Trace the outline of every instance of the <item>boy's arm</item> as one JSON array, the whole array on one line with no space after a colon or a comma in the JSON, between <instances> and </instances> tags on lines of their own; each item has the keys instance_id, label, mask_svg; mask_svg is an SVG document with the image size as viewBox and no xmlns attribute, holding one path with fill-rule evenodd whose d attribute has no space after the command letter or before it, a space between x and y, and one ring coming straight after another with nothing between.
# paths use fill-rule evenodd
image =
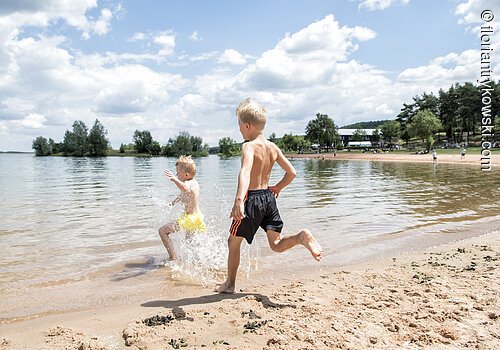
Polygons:
<instances>
[{"instance_id":1,"label":"boy's arm","mask_svg":"<svg viewBox=\"0 0 500 350\"><path fill-rule=\"evenodd\" d=\"M250 144L243 144L241 158L241 167L238 178L238 185L234 203L233 207L231 211L230 217L236 220L241 220L245 217L244 210L244 201L246 193L247 193L250 181L250 176L253 163L254 154L253 149Z\"/></svg>"},{"instance_id":2,"label":"boy's arm","mask_svg":"<svg viewBox=\"0 0 500 350\"><path fill-rule=\"evenodd\" d=\"M276 161L281 168L286 172L282 179L275 185L268 187L274 194L277 199L282 189L290 184L296 176L296 171L292 164L289 161L283 154L280 149L276 145L277 153L277 157Z\"/></svg>"},{"instance_id":3,"label":"boy's arm","mask_svg":"<svg viewBox=\"0 0 500 350\"><path fill-rule=\"evenodd\" d=\"M170 170L165 170L164 172L165 176L177 186L179 190L185 192L189 190L189 186L184 182L180 181Z\"/></svg>"},{"instance_id":4,"label":"boy's arm","mask_svg":"<svg viewBox=\"0 0 500 350\"><path fill-rule=\"evenodd\" d=\"M181 197L180 195L178 196L171 202L171 206L173 206L180 201L181 201Z\"/></svg>"}]
</instances>

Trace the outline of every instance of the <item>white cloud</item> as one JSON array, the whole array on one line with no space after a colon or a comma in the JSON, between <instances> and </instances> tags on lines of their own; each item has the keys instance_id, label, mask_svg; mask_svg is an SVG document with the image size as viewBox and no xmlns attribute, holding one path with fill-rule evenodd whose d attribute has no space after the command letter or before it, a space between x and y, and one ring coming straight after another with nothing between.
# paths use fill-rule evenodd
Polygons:
<instances>
[{"instance_id":1,"label":"white cloud","mask_svg":"<svg viewBox=\"0 0 500 350\"><path fill-rule=\"evenodd\" d=\"M182 59L186 59L193 62L201 61L205 61L212 60L218 56L220 55L220 53L216 51L211 51L213 52L207 52L199 54L188 56L187 55L183 57L182 58Z\"/></svg>"},{"instance_id":2,"label":"white cloud","mask_svg":"<svg viewBox=\"0 0 500 350\"><path fill-rule=\"evenodd\" d=\"M94 24L94 32L99 35L103 35L107 33L109 30L110 26L110 22L112 18L113 14L112 13L108 8L105 8L101 10L101 16L98 21L97 20Z\"/></svg>"},{"instance_id":3,"label":"white cloud","mask_svg":"<svg viewBox=\"0 0 500 350\"><path fill-rule=\"evenodd\" d=\"M397 76L397 81L409 84L416 83L426 87L426 90L436 90L440 88L446 88L455 82L475 81L480 70L479 59L478 61L479 54L478 50L467 50L459 54L455 53L451 53L445 56L435 58L428 65L405 69Z\"/></svg>"},{"instance_id":4,"label":"white cloud","mask_svg":"<svg viewBox=\"0 0 500 350\"><path fill-rule=\"evenodd\" d=\"M346 61L348 54L355 49L355 40L361 37L365 40L376 35L370 29L358 27L357 28L341 27L331 14L322 19L291 35L287 34L273 49L263 53L261 57L257 59L255 63L248 66L240 73L238 78L241 85L248 88L259 89L265 88L276 90L284 90L300 86L304 87L319 84L327 84L338 62Z\"/></svg>"},{"instance_id":5,"label":"white cloud","mask_svg":"<svg viewBox=\"0 0 500 350\"><path fill-rule=\"evenodd\" d=\"M500 4L498 1L484 0L466 0L457 5L455 12L456 15L460 16L459 20L458 20L460 24L471 24L482 23L483 21L480 16L483 10L491 10L495 16L500 16ZM494 21L498 23L498 17Z\"/></svg>"},{"instance_id":6,"label":"white cloud","mask_svg":"<svg viewBox=\"0 0 500 350\"><path fill-rule=\"evenodd\" d=\"M37 129L44 128L44 123L47 119L43 115L34 113L30 113L22 120L21 120L19 124L24 127L32 129Z\"/></svg>"},{"instance_id":7,"label":"white cloud","mask_svg":"<svg viewBox=\"0 0 500 350\"><path fill-rule=\"evenodd\" d=\"M395 111L391 108L385 103L384 103L376 107L375 111L379 114L385 115L392 116L395 114Z\"/></svg>"},{"instance_id":8,"label":"white cloud","mask_svg":"<svg viewBox=\"0 0 500 350\"><path fill-rule=\"evenodd\" d=\"M364 65L348 58L355 49L358 41L369 40L376 35L370 28L356 27L343 27L330 15L293 34L288 34L273 48L265 52L252 64L246 65L236 77L224 70L198 78L196 88L206 103L215 102L226 116L224 120L218 119L217 125L226 125L231 130L235 130L233 117L235 106L245 97L252 96L268 109L270 117L267 131L303 133L308 119L318 112L327 113L334 118L337 123L344 124L351 120L356 121L376 118L380 116L387 117L387 113L399 109L399 101L396 97L402 90L394 91L391 81L385 77L384 73L368 65ZM234 137L240 139L235 131ZM387 101L385 105L380 101Z\"/></svg>"},{"instance_id":9,"label":"white cloud","mask_svg":"<svg viewBox=\"0 0 500 350\"><path fill-rule=\"evenodd\" d=\"M267 131L303 133L306 122L318 112L326 113L333 117L336 123L341 125L364 120L375 120L395 117L402 106L402 102L411 102L413 96L426 92L436 92L440 88L446 88L456 82L474 81L478 63L476 50L470 50L460 53L453 53L433 59L428 65L405 69L393 80L389 79L385 73L369 65L358 62L349 58L360 41L373 39L376 35L371 29L362 27L343 27L330 15L294 33L286 35L275 47L265 52L252 64L247 64L235 77L223 71L201 77L197 81L196 89L205 101L213 101L228 115L233 115L235 106L246 96L252 96L267 107L270 116Z\"/></svg>"},{"instance_id":10,"label":"white cloud","mask_svg":"<svg viewBox=\"0 0 500 350\"><path fill-rule=\"evenodd\" d=\"M164 32L154 37L153 41L161 47L162 47L158 53L161 56L167 56L172 54L174 50L175 46L175 36L169 32Z\"/></svg>"},{"instance_id":11,"label":"white cloud","mask_svg":"<svg viewBox=\"0 0 500 350\"><path fill-rule=\"evenodd\" d=\"M223 64L225 63L233 65L242 65L246 63L247 62L245 56L240 53L236 50L232 49L226 49L223 54L219 57L218 62Z\"/></svg>"},{"instance_id":12,"label":"white cloud","mask_svg":"<svg viewBox=\"0 0 500 350\"><path fill-rule=\"evenodd\" d=\"M103 35L107 34L110 28L110 24L113 17L113 11L108 8L101 9L100 16L96 21L90 19L85 15L88 11L98 6L96 0L74 0L72 1L60 0L34 1L4 0L0 3L0 27L6 28L5 24L9 23L11 28L17 28L28 25L38 27L46 27L60 19L64 20L67 24L81 31L83 39L88 39L92 34ZM119 5L115 11L116 13L122 10Z\"/></svg>"},{"instance_id":13,"label":"white cloud","mask_svg":"<svg viewBox=\"0 0 500 350\"><path fill-rule=\"evenodd\" d=\"M2 128L8 128L10 136L2 137L0 149L16 149L9 145L24 145L17 148L23 150L31 146L31 140L38 135L32 133L44 126L52 126L44 129L44 136L61 141L65 131L75 119L82 119L89 127L97 117L109 129L108 123L115 126L115 130L110 131L110 139L116 142L129 142L132 133L117 120L122 119L126 120L138 113L144 114L144 118L154 115L161 116L172 95L187 85L187 81L179 75L154 71L140 64L131 64L124 61L133 58L111 53L86 55L77 51L71 52L64 48L68 42L64 37L58 36L48 37L44 36L21 38L9 36L2 48L6 54L6 64L0 72L0 106L2 117ZM148 128L147 122L142 124L143 130Z\"/></svg>"},{"instance_id":14,"label":"white cloud","mask_svg":"<svg viewBox=\"0 0 500 350\"><path fill-rule=\"evenodd\" d=\"M429 64L410 68L404 70L397 76L397 82L415 86L421 86L422 91L431 91L436 92L440 88L446 89L456 82L474 82L478 79L481 70L480 63L480 50L476 49L471 49L461 52L452 52L444 56L440 56L433 59ZM500 14L500 3L482 0L468 0L457 5L455 12L459 17L458 22L478 35L478 47L480 44L480 26L491 26L495 29L500 28L500 21L495 17L493 21L488 23L481 20L481 12L486 9L490 9L495 14ZM491 54L491 64L494 75L500 70L500 56L493 51ZM497 47L500 42L500 31L494 30L491 34L491 48Z\"/></svg>"},{"instance_id":15,"label":"white cloud","mask_svg":"<svg viewBox=\"0 0 500 350\"><path fill-rule=\"evenodd\" d=\"M132 37L127 40L131 42L138 41L146 40L147 36L145 33L140 32L136 32Z\"/></svg>"},{"instance_id":16,"label":"white cloud","mask_svg":"<svg viewBox=\"0 0 500 350\"><path fill-rule=\"evenodd\" d=\"M500 1L472 0L468 0L457 5L455 13L459 18L458 23L465 25L466 29L478 35L478 44L480 43L479 38L482 35L480 26L488 27L492 27L492 31L487 33L491 38L491 48L499 47L500 43ZM495 16L492 21L489 22L482 20L481 15L484 10L490 10ZM500 54L493 53L492 55L497 63L500 59Z\"/></svg>"},{"instance_id":17,"label":"white cloud","mask_svg":"<svg viewBox=\"0 0 500 350\"><path fill-rule=\"evenodd\" d=\"M366 9L372 11L379 10L383 10L389 7L397 5L404 5L408 4L410 0L363 0L358 7L360 8L358 9Z\"/></svg>"},{"instance_id":18,"label":"white cloud","mask_svg":"<svg viewBox=\"0 0 500 350\"><path fill-rule=\"evenodd\" d=\"M189 40L190 39L197 42L203 40L197 31L195 31L189 36Z\"/></svg>"},{"instance_id":19,"label":"white cloud","mask_svg":"<svg viewBox=\"0 0 500 350\"><path fill-rule=\"evenodd\" d=\"M99 92L96 101L96 112L112 114L120 114L144 112L159 104L168 98L168 92L177 90L185 84L181 77L168 74L157 73L143 66L137 65L128 65L109 69L104 72L100 72L96 79L102 80L101 84L102 88Z\"/></svg>"}]
</instances>

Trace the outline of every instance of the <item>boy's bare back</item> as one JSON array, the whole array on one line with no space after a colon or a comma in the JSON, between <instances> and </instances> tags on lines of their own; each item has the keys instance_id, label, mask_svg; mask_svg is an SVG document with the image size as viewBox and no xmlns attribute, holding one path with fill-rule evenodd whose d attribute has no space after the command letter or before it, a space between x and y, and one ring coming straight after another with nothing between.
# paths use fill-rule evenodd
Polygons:
<instances>
[{"instance_id":1,"label":"boy's bare back","mask_svg":"<svg viewBox=\"0 0 500 350\"><path fill-rule=\"evenodd\" d=\"M248 188L249 190L262 189L267 189L269 186L270 175L275 162L277 162L286 172L290 173L294 172L293 167L280 150L273 142L267 140L262 136L260 136L255 139L244 144L242 149L243 157L247 156L252 158L251 162L250 181Z\"/></svg>"},{"instance_id":2,"label":"boy's bare back","mask_svg":"<svg viewBox=\"0 0 500 350\"><path fill-rule=\"evenodd\" d=\"M191 179L184 182L186 186L186 191L182 191L179 196L181 201L184 206L184 212L187 214L200 213L199 204L199 195L200 191L198 182L194 179Z\"/></svg>"},{"instance_id":3,"label":"boy's bare back","mask_svg":"<svg viewBox=\"0 0 500 350\"><path fill-rule=\"evenodd\" d=\"M249 190L260 189L267 189L272 168L277 158L277 147L274 143L262 138L258 138L249 142L244 145L244 148L251 148L251 152L253 156L252 169L251 167L250 177Z\"/></svg>"}]
</instances>

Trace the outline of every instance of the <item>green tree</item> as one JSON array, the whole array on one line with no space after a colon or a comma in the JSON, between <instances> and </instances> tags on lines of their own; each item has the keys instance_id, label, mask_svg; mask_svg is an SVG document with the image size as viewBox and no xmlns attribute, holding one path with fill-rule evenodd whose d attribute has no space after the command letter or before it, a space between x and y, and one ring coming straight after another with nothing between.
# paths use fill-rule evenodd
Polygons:
<instances>
[{"instance_id":1,"label":"green tree","mask_svg":"<svg viewBox=\"0 0 500 350\"><path fill-rule=\"evenodd\" d=\"M291 133L289 134L284 134L281 140L282 149L285 151L290 151L295 150L296 146L295 138Z\"/></svg>"},{"instance_id":2,"label":"green tree","mask_svg":"<svg viewBox=\"0 0 500 350\"><path fill-rule=\"evenodd\" d=\"M380 142L381 138L381 134L379 129L378 128L374 130L372 134L372 141L378 144Z\"/></svg>"},{"instance_id":3,"label":"green tree","mask_svg":"<svg viewBox=\"0 0 500 350\"><path fill-rule=\"evenodd\" d=\"M458 109L456 110L457 122L461 131L458 136L458 142L463 142L463 133L466 132L468 141L470 133L474 135L478 132L480 132L481 120L481 109L482 105L481 100L481 93L480 89L469 82L468 82L463 85L456 87Z\"/></svg>"},{"instance_id":4,"label":"green tree","mask_svg":"<svg viewBox=\"0 0 500 350\"><path fill-rule=\"evenodd\" d=\"M438 115L443 125L446 135L448 142L455 142L455 131L457 127L457 120L458 100L454 85L452 86L446 91L439 89L439 113Z\"/></svg>"},{"instance_id":5,"label":"green tree","mask_svg":"<svg viewBox=\"0 0 500 350\"><path fill-rule=\"evenodd\" d=\"M277 137L277 136L274 132L272 133L271 134L268 139L271 142L276 143Z\"/></svg>"},{"instance_id":6,"label":"green tree","mask_svg":"<svg viewBox=\"0 0 500 350\"><path fill-rule=\"evenodd\" d=\"M162 148L159 142L153 140L150 145L149 149L149 153L152 155L160 155Z\"/></svg>"},{"instance_id":7,"label":"green tree","mask_svg":"<svg viewBox=\"0 0 500 350\"><path fill-rule=\"evenodd\" d=\"M426 143L427 150L430 150L434 141L433 134L441 128L443 128L437 116L429 110L425 109L425 110L418 111L416 115L412 119L412 120L408 125L408 131L412 137L416 137Z\"/></svg>"},{"instance_id":8,"label":"green tree","mask_svg":"<svg viewBox=\"0 0 500 350\"><path fill-rule=\"evenodd\" d=\"M174 138L169 138L167 144L163 150L163 154L170 157L177 157L181 155L204 156L208 156L208 150L209 148L207 144L201 145L204 143L200 137L191 136L188 132L184 131L180 131L178 135Z\"/></svg>"},{"instance_id":9,"label":"green tree","mask_svg":"<svg viewBox=\"0 0 500 350\"><path fill-rule=\"evenodd\" d=\"M120 145L119 152L121 153L125 153L126 147L126 145L122 143Z\"/></svg>"},{"instance_id":10,"label":"green tree","mask_svg":"<svg viewBox=\"0 0 500 350\"><path fill-rule=\"evenodd\" d=\"M84 156L88 151L88 129L83 121L75 121L72 126L73 130L72 132L66 130L63 143L63 151L65 155L76 156Z\"/></svg>"},{"instance_id":11,"label":"green tree","mask_svg":"<svg viewBox=\"0 0 500 350\"><path fill-rule=\"evenodd\" d=\"M51 138L49 138L49 145L51 148L51 154L55 154L59 153L63 151L63 143L57 143Z\"/></svg>"},{"instance_id":12,"label":"green tree","mask_svg":"<svg viewBox=\"0 0 500 350\"><path fill-rule=\"evenodd\" d=\"M236 141L229 137L225 137L221 139L220 138L218 143L219 145L219 154L225 157L229 157L236 156L241 154L241 151L239 146L236 142Z\"/></svg>"},{"instance_id":13,"label":"green tree","mask_svg":"<svg viewBox=\"0 0 500 350\"><path fill-rule=\"evenodd\" d=\"M355 141L363 141L366 135L366 131L360 128L357 128L353 134L352 140Z\"/></svg>"},{"instance_id":14,"label":"green tree","mask_svg":"<svg viewBox=\"0 0 500 350\"><path fill-rule=\"evenodd\" d=\"M35 155L38 156L48 156L52 154L52 148L47 139L41 136L40 136L33 140L32 147L35 151Z\"/></svg>"},{"instance_id":15,"label":"green tree","mask_svg":"<svg viewBox=\"0 0 500 350\"><path fill-rule=\"evenodd\" d=\"M174 138L169 138L167 146L170 150L169 154L166 156L172 156L177 157L181 155L192 155L193 146L191 142L191 137L189 133L185 131L180 131L178 135Z\"/></svg>"},{"instance_id":16,"label":"green tree","mask_svg":"<svg viewBox=\"0 0 500 350\"><path fill-rule=\"evenodd\" d=\"M63 151L64 155L73 155L73 154L77 149L77 145L76 138L74 133L68 130L66 130L64 135L62 151Z\"/></svg>"},{"instance_id":17,"label":"green tree","mask_svg":"<svg viewBox=\"0 0 500 350\"><path fill-rule=\"evenodd\" d=\"M395 120L391 120L386 122L381 126L382 139L385 141L389 143L389 147L392 148L393 143L397 141L397 138L399 138L400 132L400 123Z\"/></svg>"},{"instance_id":18,"label":"green tree","mask_svg":"<svg viewBox=\"0 0 500 350\"><path fill-rule=\"evenodd\" d=\"M495 141L500 141L500 116L497 115L492 122L492 123L494 126L494 131L493 129L495 136Z\"/></svg>"},{"instance_id":19,"label":"green tree","mask_svg":"<svg viewBox=\"0 0 500 350\"><path fill-rule=\"evenodd\" d=\"M281 142L281 148L285 151L297 151L301 152L305 149L310 147L311 143L307 140L306 140L304 136L294 135L290 134L286 134L282 137Z\"/></svg>"},{"instance_id":20,"label":"green tree","mask_svg":"<svg viewBox=\"0 0 500 350\"><path fill-rule=\"evenodd\" d=\"M190 140L192 147L192 152L195 154L202 151L203 147L203 142L201 137L195 136L190 136Z\"/></svg>"},{"instance_id":21,"label":"green tree","mask_svg":"<svg viewBox=\"0 0 500 350\"><path fill-rule=\"evenodd\" d=\"M100 122L97 118L94 124L89 133L88 138L88 143L89 155L95 157L106 156L107 151L109 143L109 141L106 136L107 136L108 132Z\"/></svg>"},{"instance_id":22,"label":"green tree","mask_svg":"<svg viewBox=\"0 0 500 350\"><path fill-rule=\"evenodd\" d=\"M339 137L338 133L337 128L334 122L328 115L324 114L316 113L316 119L309 121L309 122L306 128L306 138L313 143L317 143L323 147L329 148L339 142Z\"/></svg>"},{"instance_id":23,"label":"green tree","mask_svg":"<svg viewBox=\"0 0 500 350\"><path fill-rule=\"evenodd\" d=\"M139 153L149 153L151 145L153 141L152 135L151 135L150 131L145 130L143 131L135 130L133 137L134 146L135 150Z\"/></svg>"},{"instance_id":24,"label":"green tree","mask_svg":"<svg viewBox=\"0 0 500 350\"><path fill-rule=\"evenodd\" d=\"M430 111L434 114L437 115L439 111L439 98L437 97L432 93L428 94L424 92L421 96L414 97L413 99L415 103L415 108L417 111L426 109ZM411 117L410 120L411 122Z\"/></svg>"}]
</instances>

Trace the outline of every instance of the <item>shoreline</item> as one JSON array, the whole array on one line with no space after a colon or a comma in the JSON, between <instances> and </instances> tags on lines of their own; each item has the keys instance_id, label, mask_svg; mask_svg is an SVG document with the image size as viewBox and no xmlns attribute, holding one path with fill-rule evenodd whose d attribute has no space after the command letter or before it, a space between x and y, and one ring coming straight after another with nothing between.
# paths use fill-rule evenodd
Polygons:
<instances>
[{"instance_id":1,"label":"shoreline","mask_svg":"<svg viewBox=\"0 0 500 350\"><path fill-rule=\"evenodd\" d=\"M340 160L354 160L371 161L396 162L434 163L431 154L416 154L386 153L368 153L347 152L341 151L335 154L331 153L299 154L294 154L286 153L285 156L290 159L317 159ZM481 154L467 154L464 159L460 159L460 155L450 154L438 154L438 158L436 164L457 164L476 165L479 169L481 166ZM492 169L498 168L500 161L500 154L491 154L490 159L491 159Z\"/></svg>"},{"instance_id":2,"label":"shoreline","mask_svg":"<svg viewBox=\"0 0 500 350\"><path fill-rule=\"evenodd\" d=\"M339 268L318 267L317 271L300 279L281 283L270 280L261 285L252 284L251 280L245 282L233 296L213 293L210 288L188 289L188 293L182 296L173 296L166 290L139 303L109 307L96 306L91 310L54 315L0 325L0 350L34 348L57 349L163 349L187 344L186 349L270 349L395 348L453 349L467 347L500 348L500 269L500 232L495 231L487 234L444 244L416 252L399 254L392 257ZM148 320L159 325L149 326L142 322Z\"/></svg>"}]
</instances>

